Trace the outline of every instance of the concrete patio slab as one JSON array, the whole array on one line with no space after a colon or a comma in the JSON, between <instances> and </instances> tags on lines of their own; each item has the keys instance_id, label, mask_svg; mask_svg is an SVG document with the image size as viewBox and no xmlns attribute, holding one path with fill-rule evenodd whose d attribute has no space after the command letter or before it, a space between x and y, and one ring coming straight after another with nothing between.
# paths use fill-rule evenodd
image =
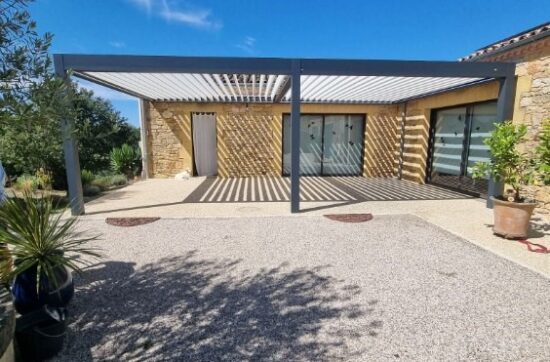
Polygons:
<instances>
[{"instance_id":1,"label":"concrete patio slab","mask_svg":"<svg viewBox=\"0 0 550 362\"><path fill-rule=\"evenodd\" d=\"M293 216L332 214L337 213L371 213L378 215L410 214L415 215L454 234L498 255L544 275L550 278L550 254L530 252L525 245L515 241L505 240L492 234L491 227L493 221L492 210L486 209L484 200L472 198L445 200L380 201L318 202L301 202L302 213ZM290 215L289 202L274 202L190 203L182 202L202 184L205 178L191 178L187 180L159 179L149 180L135 183L125 188L114 191L86 204L86 219L104 219L108 217L150 217L175 218L242 217L285 216ZM530 241L550 249L550 225L543 215L535 215L532 231L529 236Z\"/></svg>"},{"instance_id":2,"label":"concrete patio slab","mask_svg":"<svg viewBox=\"0 0 550 362\"><path fill-rule=\"evenodd\" d=\"M103 233L104 239L96 243L104 250L105 258L75 279L77 290L71 313L70 331L65 349L56 361L128 360L141 361L438 361L446 360L521 361L546 361L550 359L547 331L550 327L547 311L550 307L550 280L486 251L414 215L376 215L372 221L353 224L333 221L321 216L164 219L145 225L133 227L113 227L98 219L84 219L80 227Z\"/></svg>"}]
</instances>

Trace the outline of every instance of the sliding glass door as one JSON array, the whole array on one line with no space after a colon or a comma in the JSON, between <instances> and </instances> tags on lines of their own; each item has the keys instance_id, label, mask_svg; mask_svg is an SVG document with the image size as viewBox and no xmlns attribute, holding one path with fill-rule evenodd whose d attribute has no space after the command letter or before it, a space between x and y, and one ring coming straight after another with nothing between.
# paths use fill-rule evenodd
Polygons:
<instances>
[{"instance_id":1,"label":"sliding glass door","mask_svg":"<svg viewBox=\"0 0 550 362\"><path fill-rule=\"evenodd\" d=\"M488 146L483 143L494 128L494 123L496 119L496 102L490 102L439 110L434 113L431 132L431 147L428 180L433 183L481 195L487 195L488 180L475 180L471 179L472 169L476 162L488 161L490 157Z\"/></svg>"},{"instance_id":2,"label":"sliding glass door","mask_svg":"<svg viewBox=\"0 0 550 362\"><path fill-rule=\"evenodd\" d=\"M363 116L358 115L346 115L344 116L336 115L325 116L323 151L323 175L361 175L363 167L363 156L364 124Z\"/></svg>"},{"instance_id":3,"label":"sliding glass door","mask_svg":"<svg viewBox=\"0 0 550 362\"><path fill-rule=\"evenodd\" d=\"M361 175L363 167L364 121L363 115L302 115L300 129L300 174L305 175ZM283 174L288 175L290 171L290 116L286 114L283 118Z\"/></svg>"}]
</instances>

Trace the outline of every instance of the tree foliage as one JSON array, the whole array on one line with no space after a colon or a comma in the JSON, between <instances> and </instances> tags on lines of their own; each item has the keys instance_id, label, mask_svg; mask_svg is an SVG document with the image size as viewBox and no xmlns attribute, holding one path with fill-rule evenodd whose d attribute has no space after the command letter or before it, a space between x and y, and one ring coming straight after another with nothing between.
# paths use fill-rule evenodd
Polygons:
<instances>
[{"instance_id":1,"label":"tree foliage","mask_svg":"<svg viewBox=\"0 0 550 362\"><path fill-rule=\"evenodd\" d=\"M501 181L511 186L514 192L514 202L521 202L522 198L520 193L522 186L535 184L544 182L548 178L543 169L544 162L543 157L548 157L549 150L548 149L549 143L547 138L550 137L547 125L545 134L544 130L539 137L541 141L536 151L530 149L523 153L518 146L524 139L527 133L527 126L513 124L511 120L496 125L489 138L485 139L484 142L489 148L491 156L491 162L477 162L473 169L473 178L490 177L497 181Z\"/></svg>"},{"instance_id":2,"label":"tree foliage","mask_svg":"<svg viewBox=\"0 0 550 362\"><path fill-rule=\"evenodd\" d=\"M54 187L63 187L65 182L62 137L59 121L70 116L75 122L75 130L80 150L81 166L95 172L108 169L110 165L109 154L112 148L120 146L125 143L137 146L140 131L128 124L126 119L116 112L108 101L95 97L91 91L78 88L76 84L67 82L55 76L48 53L52 40L52 35L48 33L41 35L36 32L36 23L32 20L27 8L30 0L0 0L0 157L8 175L15 176L26 174L34 174L39 168L53 172Z\"/></svg>"}]
</instances>

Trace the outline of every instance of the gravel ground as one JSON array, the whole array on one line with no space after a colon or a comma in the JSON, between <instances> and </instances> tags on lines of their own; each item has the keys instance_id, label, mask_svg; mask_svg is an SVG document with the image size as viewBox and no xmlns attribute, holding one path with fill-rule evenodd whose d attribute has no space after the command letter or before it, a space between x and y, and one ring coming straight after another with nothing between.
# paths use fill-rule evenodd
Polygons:
<instances>
[{"instance_id":1,"label":"gravel ground","mask_svg":"<svg viewBox=\"0 0 550 362\"><path fill-rule=\"evenodd\" d=\"M362 361L412 360L417 361L550 361L549 331L550 327L550 280L485 251L414 216L377 216L365 223L342 223L317 216L161 220L147 225L126 228L111 226L100 220L84 220L81 227L105 234L100 244L106 258L76 278L77 290L71 309L70 327L66 347L56 361Z\"/></svg>"}]
</instances>

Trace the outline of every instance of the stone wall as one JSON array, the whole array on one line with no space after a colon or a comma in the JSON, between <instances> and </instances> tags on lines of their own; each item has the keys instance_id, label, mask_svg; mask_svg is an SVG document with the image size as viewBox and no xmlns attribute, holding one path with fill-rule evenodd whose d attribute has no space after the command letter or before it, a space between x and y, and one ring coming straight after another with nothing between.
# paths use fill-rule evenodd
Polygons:
<instances>
[{"instance_id":1,"label":"stone wall","mask_svg":"<svg viewBox=\"0 0 550 362\"><path fill-rule=\"evenodd\" d=\"M543 121L550 118L550 37L542 39L487 58L482 61L512 61L517 63L516 70L517 82L513 120L515 123L528 125L528 134L526 140L521 147L526 151L534 149L538 141L538 137ZM526 196L537 200L539 204L538 212L546 214L550 220L550 186L543 187L528 187L525 191Z\"/></svg>"},{"instance_id":2,"label":"stone wall","mask_svg":"<svg viewBox=\"0 0 550 362\"><path fill-rule=\"evenodd\" d=\"M149 176L158 178L173 177L176 173L193 169L192 152L191 115L181 104L175 103L151 102L145 102L144 106L147 119L146 125L148 138L147 140L148 144Z\"/></svg>"},{"instance_id":3,"label":"stone wall","mask_svg":"<svg viewBox=\"0 0 550 362\"><path fill-rule=\"evenodd\" d=\"M193 171L192 129L192 112L211 112L216 114L217 130L218 168L219 176L224 177L271 175L282 175L282 115L290 112L290 106L286 104L231 104L209 103L155 102L145 102L145 108L150 177L171 177L184 170ZM398 119L399 105L363 105L303 104L301 108L302 113L339 114L351 113L365 115L366 119L363 175L374 177L391 177L395 176L394 163L399 146Z\"/></svg>"}]
</instances>

